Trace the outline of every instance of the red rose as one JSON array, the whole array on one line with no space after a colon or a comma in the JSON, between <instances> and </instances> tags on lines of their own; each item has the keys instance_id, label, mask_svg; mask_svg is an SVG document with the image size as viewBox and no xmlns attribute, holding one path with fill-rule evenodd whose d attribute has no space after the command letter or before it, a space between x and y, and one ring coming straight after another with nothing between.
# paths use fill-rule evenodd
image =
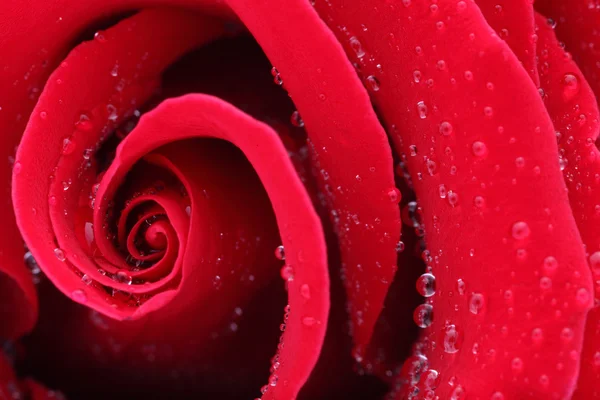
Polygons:
<instances>
[{"instance_id":1,"label":"red rose","mask_svg":"<svg viewBox=\"0 0 600 400\"><path fill-rule=\"evenodd\" d=\"M98 2L7 0L0 5L0 124L3 140L5 197L3 239L0 251L0 338L6 339L0 362L0 398L58 398L63 391L69 399L148 398L377 399L386 395L390 399L588 399L600 397L600 316L592 306L600 291L600 199L600 157L596 143L600 119L594 91L600 91L599 7L589 0L533 1L405 0L367 2L332 0L274 2L269 0Z\"/></svg>"}]
</instances>

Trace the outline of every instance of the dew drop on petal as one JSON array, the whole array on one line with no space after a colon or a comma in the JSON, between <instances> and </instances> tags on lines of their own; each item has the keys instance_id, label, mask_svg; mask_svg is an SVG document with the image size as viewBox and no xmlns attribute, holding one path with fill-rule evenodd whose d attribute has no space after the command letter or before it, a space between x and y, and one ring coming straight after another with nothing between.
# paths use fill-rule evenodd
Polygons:
<instances>
[{"instance_id":1,"label":"dew drop on petal","mask_svg":"<svg viewBox=\"0 0 600 400\"><path fill-rule=\"evenodd\" d=\"M380 85L379 80L373 75L371 75L366 78L366 79L368 87L374 91L379 91L380 87Z\"/></svg>"},{"instance_id":2,"label":"dew drop on petal","mask_svg":"<svg viewBox=\"0 0 600 400\"><path fill-rule=\"evenodd\" d=\"M544 272L548 275L553 275L556 271L558 267L558 263L555 257L551 256L547 256L544 260L543 265Z\"/></svg>"},{"instance_id":3,"label":"dew drop on petal","mask_svg":"<svg viewBox=\"0 0 600 400\"><path fill-rule=\"evenodd\" d=\"M466 286L465 281L464 283L463 279L458 279L456 285L458 294L460 295L464 295L465 294Z\"/></svg>"},{"instance_id":4,"label":"dew drop on petal","mask_svg":"<svg viewBox=\"0 0 600 400\"><path fill-rule=\"evenodd\" d=\"M420 118L421 119L426 119L428 115L428 108L424 101L419 101L417 104L417 111Z\"/></svg>"},{"instance_id":5,"label":"dew drop on petal","mask_svg":"<svg viewBox=\"0 0 600 400\"><path fill-rule=\"evenodd\" d=\"M435 293L435 276L430 273L423 273L417 280L416 286L418 293L422 296L427 298L433 296Z\"/></svg>"},{"instance_id":6,"label":"dew drop on petal","mask_svg":"<svg viewBox=\"0 0 600 400\"><path fill-rule=\"evenodd\" d=\"M495 392L491 395L490 400L505 400L505 397L503 393L498 391L496 392Z\"/></svg>"},{"instance_id":7,"label":"dew drop on petal","mask_svg":"<svg viewBox=\"0 0 600 400\"><path fill-rule=\"evenodd\" d=\"M516 357L512 359L511 363L511 367L512 371L516 374L521 373L523 370L523 362L521 358L517 357Z\"/></svg>"},{"instance_id":8,"label":"dew drop on petal","mask_svg":"<svg viewBox=\"0 0 600 400\"><path fill-rule=\"evenodd\" d=\"M512 229L512 237L516 240L522 240L527 238L530 234L530 229L527 223L522 221L518 221L513 224Z\"/></svg>"},{"instance_id":9,"label":"dew drop on petal","mask_svg":"<svg viewBox=\"0 0 600 400\"><path fill-rule=\"evenodd\" d=\"M563 86L563 98L568 101L572 99L579 93L580 87L579 80L576 75L570 73L566 73L563 77L561 82Z\"/></svg>"},{"instance_id":10,"label":"dew drop on petal","mask_svg":"<svg viewBox=\"0 0 600 400\"><path fill-rule=\"evenodd\" d=\"M302 284L300 287L300 293L302 297L306 300L309 300L311 297L311 293L310 286L307 284Z\"/></svg>"},{"instance_id":11,"label":"dew drop on petal","mask_svg":"<svg viewBox=\"0 0 600 400\"><path fill-rule=\"evenodd\" d=\"M458 194L455 192L451 190L449 190L447 195L448 203L453 207L455 207L458 203Z\"/></svg>"},{"instance_id":12,"label":"dew drop on petal","mask_svg":"<svg viewBox=\"0 0 600 400\"><path fill-rule=\"evenodd\" d=\"M131 284L133 280L131 276L128 272L124 270L119 270L115 275L115 280L120 283L125 283L123 284L131 285Z\"/></svg>"},{"instance_id":13,"label":"dew drop on petal","mask_svg":"<svg viewBox=\"0 0 600 400\"><path fill-rule=\"evenodd\" d=\"M460 385L457 385L452 392L450 398L450 400L462 400L466 399L466 392L464 388Z\"/></svg>"},{"instance_id":14,"label":"dew drop on petal","mask_svg":"<svg viewBox=\"0 0 600 400\"><path fill-rule=\"evenodd\" d=\"M282 278L286 281L290 281L294 280L294 270L292 266L288 265L284 265L281 269L280 274Z\"/></svg>"},{"instance_id":15,"label":"dew drop on petal","mask_svg":"<svg viewBox=\"0 0 600 400\"><path fill-rule=\"evenodd\" d=\"M444 334L443 345L444 343L444 351L451 354L455 353L459 351L462 337L454 324L451 324L446 326Z\"/></svg>"},{"instance_id":16,"label":"dew drop on petal","mask_svg":"<svg viewBox=\"0 0 600 400\"><path fill-rule=\"evenodd\" d=\"M290 119L291 124L295 127L301 128L304 127L304 122L301 117L298 111L294 111L291 116Z\"/></svg>"},{"instance_id":17,"label":"dew drop on petal","mask_svg":"<svg viewBox=\"0 0 600 400\"><path fill-rule=\"evenodd\" d=\"M365 56L365 52L362 47L362 45L358 39L354 36L352 36L349 40L350 46L354 51L357 57L361 58Z\"/></svg>"},{"instance_id":18,"label":"dew drop on petal","mask_svg":"<svg viewBox=\"0 0 600 400\"><path fill-rule=\"evenodd\" d=\"M394 187L387 192L388 197L392 203L398 203L401 199L401 194L399 189Z\"/></svg>"},{"instance_id":19,"label":"dew drop on petal","mask_svg":"<svg viewBox=\"0 0 600 400\"><path fill-rule=\"evenodd\" d=\"M487 147L484 142L478 141L477 141L472 144L472 148L473 154L477 157L484 157L487 153Z\"/></svg>"},{"instance_id":20,"label":"dew drop on petal","mask_svg":"<svg viewBox=\"0 0 600 400\"><path fill-rule=\"evenodd\" d=\"M422 304L415 308L413 315L413 319L417 326L421 328L426 328L432 324L433 320L433 306L429 304Z\"/></svg>"},{"instance_id":21,"label":"dew drop on petal","mask_svg":"<svg viewBox=\"0 0 600 400\"><path fill-rule=\"evenodd\" d=\"M453 132L453 127L450 122L445 121L440 124L440 128L439 130L442 135L446 136L450 136Z\"/></svg>"},{"instance_id":22,"label":"dew drop on petal","mask_svg":"<svg viewBox=\"0 0 600 400\"><path fill-rule=\"evenodd\" d=\"M80 303L85 303L87 300L87 296L84 290L80 289L75 289L71 294L72 299Z\"/></svg>"},{"instance_id":23,"label":"dew drop on petal","mask_svg":"<svg viewBox=\"0 0 600 400\"><path fill-rule=\"evenodd\" d=\"M283 245L279 245L275 250L275 257L279 260L285 260L285 250Z\"/></svg>"},{"instance_id":24,"label":"dew drop on petal","mask_svg":"<svg viewBox=\"0 0 600 400\"><path fill-rule=\"evenodd\" d=\"M55 248L54 250L54 254L57 259L62 262L63 262L67 259L63 250L59 248Z\"/></svg>"},{"instance_id":25,"label":"dew drop on petal","mask_svg":"<svg viewBox=\"0 0 600 400\"><path fill-rule=\"evenodd\" d=\"M484 310L485 304L485 300L483 294L479 293L472 293L469 300L469 309L472 314L479 314Z\"/></svg>"},{"instance_id":26,"label":"dew drop on petal","mask_svg":"<svg viewBox=\"0 0 600 400\"><path fill-rule=\"evenodd\" d=\"M532 341L534 345L538 345L542 344L544 339L543 330L540 328L535 328L532 330L531 337Z\"/></svg>"}]
</instances>

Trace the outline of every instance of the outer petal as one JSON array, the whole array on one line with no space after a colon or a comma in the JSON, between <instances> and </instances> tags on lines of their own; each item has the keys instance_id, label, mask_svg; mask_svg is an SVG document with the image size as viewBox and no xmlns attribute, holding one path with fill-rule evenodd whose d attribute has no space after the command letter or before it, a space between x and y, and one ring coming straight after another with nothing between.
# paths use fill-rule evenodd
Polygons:
<instances>
[{"instance_id":1,"label":"outer petal","mask_svg":"<svg viewBox=\"0 0 600 400\"><path fill-rule=\"evenodd\" d=\"M596 2L585 0L536 0L535 5L536 10L546 17L550 19L551 24L556 25L556 33L559 40L565 44L566 48L573 56L574 60L581 70L595 94L600 93L600 32L598 28L600 21L600 9Z\"/></svg>"},{"instance_id":2,"label":"outer petal","mask_svg":"<svg viewBox=\"0 0 600 400\"><path fill-rule=\"evenodd\" d=\"M504 39L528 73L536 86L539 86L539 80L536 59L536 44L537 38L535 35L534 11L530 0L505 0L501 1L493 0L477 0L476 3L480 9L491 28L493 28L500 38Z\"/></svg>"},{"instance_id":3,"label":"outer petal","mask_svg":"<svg viewBox=\"0 0 600 400\"><path fill-rule=\"evenodd\" d=\"M597 226L600 221L600 153L595 145L598 134L600 116L594 93L576 64L560 45L546 19L538 14L537 19L539 31L538 53L539 57L541 86L544 90L546 107L551 116L558 136L559 152L566 183L569 190L569 200L584 244L588 253L595 285L595 296L597 300L600 296L600 231ZM586 329L578 387L574 398L588 399L600 397L599 383L600 375L600 333L599 328L600 310L596 308L589 313Z\"/></svg>"},{"instance_id":4,"label":"outer petal","mask_svg":"<svg viewBox=\"0 0 600 400\"><path fill-rule=\"evenodd\" d=\"M592 300L577 293L591 292L591 282L580 237L572 216L558 163L552 125L534 84L508 47L491 31L477 7L466 1L439 1L433 5L410 1L399 4L332 1L316 4L321 16L333 26L345 26L338 36L346 45L348 55L355 57L345 32L356 36L365 52L360 71L367 82L379 82L371 92L397 150L406 158L424 214L428 251L425 256L436 279L436 294L429 302L433 308L433 324L427 310L416 317L427 328L413 358L400 382L426 393L431 389L442 398L468 396L487 398L493 395L508 398L563 398L571 395L578 370L578 362L570 357L581 350L585 317ZM557 258L560 268L544 270L545 260L551 256ZM533 354L523 351L524 346L540 346ZM437 381L432 373L423 373L425 367L440 373Z\"/></svg>"}]
</instances>

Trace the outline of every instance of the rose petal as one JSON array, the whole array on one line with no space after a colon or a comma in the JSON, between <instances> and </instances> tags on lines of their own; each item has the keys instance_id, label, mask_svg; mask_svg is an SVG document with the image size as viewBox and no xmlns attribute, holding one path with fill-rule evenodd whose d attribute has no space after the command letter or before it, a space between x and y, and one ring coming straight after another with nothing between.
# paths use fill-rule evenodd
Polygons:
<instances>
[{"instance_id":1,"label":"rose petal","mask_svg":"<svg viewBox=\"0 0 600 400\"><path fill-rule=\"evenodd\" d=\"M51 280L65 293L71 295L82 289L81 275L74 274L66 264L71 263L95 281L124 290L129 288L101 275L73 234L75 218L69 218L78 209L79 191L87 186L88 190L92 183L79 178L73 173L96 167L88 163L98 145L114 125L113 114L131 113L131 102L142 103L151 93L157 75L176 58L186 51L215 37L221 31L218 22L207 21L200 26L196 17L185 12L152 10L143 12L104 33L106 42L99 40L85 43L76 48L49 80L33 114L19 149L18 162L22 169L14 176L13 199L20 228L36 259ZM87 305L121 319L130 312L108 307L103 295L92 292L84 297ZM47 181L51 177L49 192L38 183ZM75 147L65 152L65 138ZM137 63L148 65L140 73ZM84 91L78 84L88 83ZM40 146L48 150L39 152ZM113 76L116 67L118 75Z\"/></svg>"},{"instance_id":2,"label":"rose petal","mask_svg":"<svg viewBox=\"0 0 600 400\"><path fill-rule=\"evenodd\" d=\"M579 290L592 290L582 245L571 213L558 163L552 125L534 84L507 45L492 32L477 7L468 2L461 8L456 1L440 1L435 4L408 1L399 4L383 4L376 8L367 3L340 4L333 0L330 7L316 5L323 19L346 29L337 36L345 42L348 55L357 60L345 34L355 35L366 51L360 72L368 85L370 75L380 83L378 89L371 92L397 150L406 158L424 214L428 251L426 258L436 277L436 295L431 297L434 317L400 379L415 386L422 377L420 391L434 390L442 398L469 396L488 398L498 391L504 398L570 396L578 371L578 361L570 357L581 349L585 316L592 300L577 298ZM551 276L544 269L544 259L555 256L560 266ZM423 371L425 367L439 372L439 381ZM540 346L536 352L523 352L523 346ZM430 176L427 161L433 161L437 167Z\"/></svg>"},{"instance_id":3,"label":"rose petal","mask_svg":"<svg viewBox=\"0 0 600 400\"><path fill-rule=\"evenodd\" d=\"M595 145L598 134L600 116L595 96L579 68L559 43L545 18L538 14L536 18L539 29L538 55L539 57L541 86L544 90L546 108L551 116L559 139L558 143L565 181L569 190L569 199L575 220L589 256L595 287L595 296L597 300L600 295L600 231L597 226L600 221L600 153ZM598 330L600 313L596 307L588 316L579 377L576 391L573 398L588 399L600 397L598 382L600 378L600 334ZM581 296L593 296L582 291Z\"/></svg>"},{"instance_id":4,"label":"rose petal","mask_svg":"<svg viewBox=\"0 0 600 400\"><path fill-rule=\"evenodd\" d=\"M596 94L600 93L600 76L598 69L600 58L600 33L598 29L600 21L600 9L592 2L585 0L556 1L552 0L536 0L535 9L550 20L552 25L556 24L556 33L559 40L565 44L567 51L572 54L574 60L584 75L592 89Z\"/></svg>"},{"instance_id":5,"label":"rose petal","mask_svg":"<svg viewBox=\"0 0 600 400\"><path fill-rule=\"evenodd\" d=\"M295 397L310 373L318 357L324 336L329 305L327 276L323 237L319 223L309 204L309 199L299 182L289 179L292 168L286 157L273 158L281 149L277 136L265 126L253 121L230 106L214 98L200 95L191 95L166 101L143 118L138 126L120 145L115 162L107 172L104 179L112 186L101 185L98 196L111 198L111 187L117 184L137 159L157 148L173 141L196 137L213 137L227 140L244 150L246 156L256 169L271 199L286 250L286 264L293 267L293 277L288 279L289 302L291 309L283 340L287 345L280 347L280 366L272 376L276 383L265 393L263 398L281 397L288 398ZM185 282L195 282L188 291L203 291L197 284L203 280L183 276L181 292L186 293ZM304 288L308 288L311 294L309 298L302 294ZM198 269L190 269L188 273L199 273ZM242 137L236 132L246 132ZM190 237L190 243L198 242ZM106 209L102 204L100 210ZM300 353L299 348L306 349Z\"/></svg>"},{"instance_id":6,"label":"rose petal","mask_svg":"<svg viewBox=\"0 0 600 400\"><path fill-rule=\"evenodd\" d=\"M340 46L306 1L298 0L287 2L285 8L273 1L232 0L228 3L252 33L281 75L284 87L288 90L305 123L320 180L336 231L339 236L342 255L342 270L349 299L348 305L353 325L352 331L356 346L355 353L357 361L361 359L364 348L368 343L396 268L396 256L395 247L400 235L399 211L396 204L399 199L389 195L395 192L391 156L387 139L372 109L367 96L356 77Z\"/></svg>"},{"instance_id":7,"label":"rose petal","mask_svg":"<svg viewBox=\"0 0 600 400\"><path fill-rule=\"evenodd\" d=\"M521 62L535 84L539 88L539 80L536 59L536 43L534 17L534 13L532 5L528 1L516 0L505 0L500 2L497 0L477 0L476 3L483 14L487 22L504 41L508 44L515 55ZM456 3L459 8L466 7L466 1Z\"/></svg>"}]
</instances>

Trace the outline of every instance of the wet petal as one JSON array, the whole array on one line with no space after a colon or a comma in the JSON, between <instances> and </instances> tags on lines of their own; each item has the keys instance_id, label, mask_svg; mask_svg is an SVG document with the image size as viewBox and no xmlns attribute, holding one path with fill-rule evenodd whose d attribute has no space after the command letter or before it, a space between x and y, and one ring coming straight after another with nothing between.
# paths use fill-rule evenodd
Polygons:
<instances>
[{"instance_id":1,"label":"wet petal","mask_svg":"<svg viewBox=\"0 0 600 400\"><path fill-rule=\"evenodd\" d=\"M433 5L410 1L376 7L366 3L340 4L333 1L330 7L317 3L317 9L345 44L350 58L360 64L363 80L374 75L380 86L371 93L395 146L407 163L423 213L428 251L424 256L436 279L436 294L426 301L432 308L424 307L415 312L415 320L426 329L400 379L399 397L407 387L434 390L439 397L480 396L486 398L498 392L508 398L524 395L566 397L572 393L579 365L570 355L581 348L585 316L592 300L577 302L577 294L581 289L591 291L591 281L576 224L572 217L559 165L552 125L534 83L506 44L490 29L477 7L466 1L466 7L457 7L457 1L440 1ZM363 61L357 59L345 34L355 35L365 50ZM560 266L550 277L544 268L546 258L555 257ZM533 354L523 351L522 343L534 343L542 347ZM435 172L430 175L427 161L436 162ZM438 375L434 378L425 370L434 370ZM555 351L557 342L563 351ZM343 33L335 26L345 26Z\"/></svg>"},{"instance_id":2,"label":"wet petal","mask_svg":"<svg viewBox=\"0 0 600 400\"><path fill-rule=\"evenodd\" d=\"M537 38L535 35L534 12L531 2L519 0L506 0L502 1L492 0L477 0L476 3L485 17L487 23L495 30L496 34L508 44L512 51L526 70L535 84L539 87L539 80L536 59L536 46ZM466 1L458 1L457 7L466 7Z\"/></svg>"},{"instance_id":3,"label":"wet petal","mask_svg":"<svg viewBox=\"0 0 600 400\"><path fill-rule=\"evenodd\" d=\"M597 227L600 220L600 153L595 145L599 127L599 115L596 97L577 65L559 43L546 19L538 14L537 18L539 39L538 46L541 86L544 90L546 107L553 121L558 138L559 154L561 165L569 193L571 208L588 255L595 286L594 293L581 292L582 297L594 297L598 299L600 294L600 231ZM597 306L588 316L585 338L581 358L581 369L574 398L589 399L600 396L597 385L600 374L599 366L600 336L598 329L599 310Z\"/></svg>"}]
</instances>

